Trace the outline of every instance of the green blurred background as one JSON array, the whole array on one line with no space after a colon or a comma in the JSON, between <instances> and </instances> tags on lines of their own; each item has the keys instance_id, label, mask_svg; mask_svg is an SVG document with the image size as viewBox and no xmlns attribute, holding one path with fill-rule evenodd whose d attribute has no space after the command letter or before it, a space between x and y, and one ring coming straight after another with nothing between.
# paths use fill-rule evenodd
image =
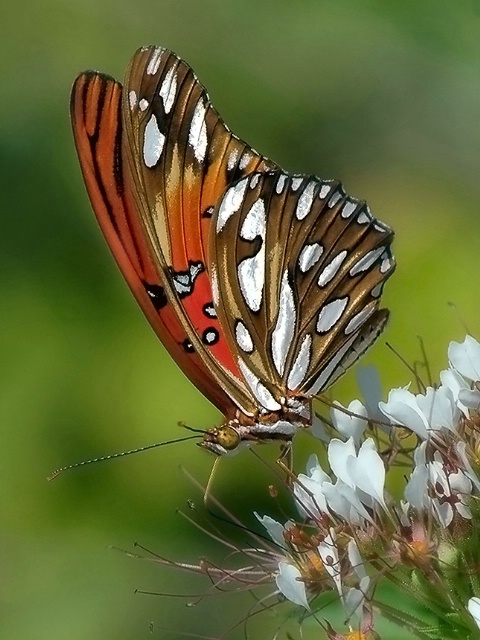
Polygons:
<instances>
[{"instance_id":1,"label":"green blurred background","mask_svg":"<svg viewBox=\"0 0 480 640\"><path fill-rule=\"evenodd\" d=\"M2 382L0 386L2 496L0 637L4 640L95 640L181 637L161 627L217 637L242 616L251 600L220 596L188 609L184 599L134 595L134 589L195 594L208 584L108 549L110 544L129 550L135 540L164 556L190 562L203 555L217 561L223 554L215 544L176 513L191 497L201 504L201 497L179 468L180 463L203 483L208 479L212 458L188 443L70 472L48 484L48 472L65 464L182 435L177 420L204 429L221 418L172 363L146 323L115 266L90 210L73 146L68 113L69 90L77 73L91 67L120 77L137 46L154 43L174 49L192 65L231 129L288 170L341 178L351 194L368 199L374 213L396 229L397 272L386 287L385 302L392 310L392 321L386 337L410 363L419 357L417 335L423 336L434 374L446 364L447 341L464 337L463 321L479 336L480 141L480 3L472 0L433 0L394 2L359 0L264 1L188 0L28 0L0 4L0 186L2 218L0 244ZM214 494L253 527L252 508L275 515L276 507L266 491L271 478L249 453L221 464ZM408 370L387 349L382 338L365 360L380 366L384 389L410 381ZM334 389L334 396L346 403L358 393L353 372ZM254 624L253 638L270 637L280 620L266 614ZM300 464L312 442L303 437Z\"/></svg>"}]
</instances>

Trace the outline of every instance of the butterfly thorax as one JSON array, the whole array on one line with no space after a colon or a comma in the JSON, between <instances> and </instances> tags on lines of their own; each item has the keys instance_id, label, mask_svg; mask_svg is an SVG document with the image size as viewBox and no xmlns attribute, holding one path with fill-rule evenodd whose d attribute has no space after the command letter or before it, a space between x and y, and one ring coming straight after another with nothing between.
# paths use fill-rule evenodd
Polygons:
<instances>
[{"instance_id":1,"label":"butterfly thorax","mask_svg":"<svg viewBox=\"0 0 480 640\"><path fill-rule=\"evenodd\" d=\"M241 412L234 418L229 420L221 426L210 429L206 432L200 446L218 455L231 455L254 443L270 442L274 441L283 442L290 442L299 429L311 427L311 400L303 398L291 399L280 411L260 413L253 417L247 416Z\"/></svg>"}]
</instances>

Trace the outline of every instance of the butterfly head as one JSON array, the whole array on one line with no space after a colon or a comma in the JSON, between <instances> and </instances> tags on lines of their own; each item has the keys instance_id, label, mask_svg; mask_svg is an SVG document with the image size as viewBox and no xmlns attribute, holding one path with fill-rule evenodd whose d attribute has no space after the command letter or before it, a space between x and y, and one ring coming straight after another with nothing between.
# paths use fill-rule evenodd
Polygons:
<instances>
[{"instance_id":1,"label":"butterfly head","mask_svg":"<svg viewBox=\"0 0 480 640\"><path fill-rule=\"evenodd\" d=\"M232 420L232 422L210 429L205 432L202 442L198 443L200 447L204 448L218 456L231 455L241 450L242 438L239 431L234 425Z\"/></svg>"},{"instance_id":2,"label":"butterfly head","mask_svg":"<svg viewBox=\"0 0 480 640\"><path fill-rule=\"evenodd\" d=\"M298 402L294 404L295 412L290 408L286 408L282 411L260 414L253 418L249 418L242 414L218 427L210 429L204 433L203 440L199 443L200 447L204 448L219 456L234 455L256 443L277 441L285 443L290 442L297 431L302 428L307 428L311 426L311 419L308 404ZM303 415L299 414L297 404L301 409Z\"/></svg>"}]
</instances>

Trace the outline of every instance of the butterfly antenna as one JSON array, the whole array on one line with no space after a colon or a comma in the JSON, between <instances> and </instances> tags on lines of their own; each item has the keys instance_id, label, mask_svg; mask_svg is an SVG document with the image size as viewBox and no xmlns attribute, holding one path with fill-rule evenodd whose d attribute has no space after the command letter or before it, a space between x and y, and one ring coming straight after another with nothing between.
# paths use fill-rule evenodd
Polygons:
<instances>
[{"instance_id":1,"label":"butterfly antenna","mask_svg":"<svg viewBox=\"0 0 480 640\"><path fill-rule=\"evenodd\" d=\"M191 432L201 434L203 435L208 432L205 430L194 428L181 421L180 420L177 424L182 428L183 428Z\"/></svg>"},{"instance_id":2,"label":"butterfly antenna","mask_svg":"<svg viewBox=\"0 0 480 640\"><path fill-rule=\"evenodd\" d=\"M194 435L153 444L142 447L124 452L112 454L66 466L58 469L48 476L48 481L55 479L60 474L65 471L75 468L116 458L123 457L145 451L151 449L168 445L193 439L200 438L200 436Z\"/></svg>"}]
</instances>

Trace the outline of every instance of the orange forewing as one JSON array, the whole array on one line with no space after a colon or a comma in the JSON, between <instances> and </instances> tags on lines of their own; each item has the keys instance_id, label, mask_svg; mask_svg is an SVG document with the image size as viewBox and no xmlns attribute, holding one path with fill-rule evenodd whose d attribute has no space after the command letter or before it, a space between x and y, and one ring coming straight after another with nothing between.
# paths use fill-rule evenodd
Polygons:
<instances>
[{"instance_id":1,"label":"orange forewing","mask_svg":"<svg viewBox=\"0 0 480 640\"><path fill-rule=\"evenodd\" d=\"M122 123L121 112L122 86L111 77L94 72L85 72L78 77L73 87L71 99L71 115L75 142L84 178L95 215L118 265L136 299L153 328L173 358L199 390L226 416L233 415L234 405L206 368L197 353L185 349L188 338L172 306L167 300L163 289L164 283L154 260L137 212L132 205L133 199L129 191L129 181L125 179L125 169L122 160ZM181 242L177 249L181 251Z\"/></svg>"}]
</instances>

